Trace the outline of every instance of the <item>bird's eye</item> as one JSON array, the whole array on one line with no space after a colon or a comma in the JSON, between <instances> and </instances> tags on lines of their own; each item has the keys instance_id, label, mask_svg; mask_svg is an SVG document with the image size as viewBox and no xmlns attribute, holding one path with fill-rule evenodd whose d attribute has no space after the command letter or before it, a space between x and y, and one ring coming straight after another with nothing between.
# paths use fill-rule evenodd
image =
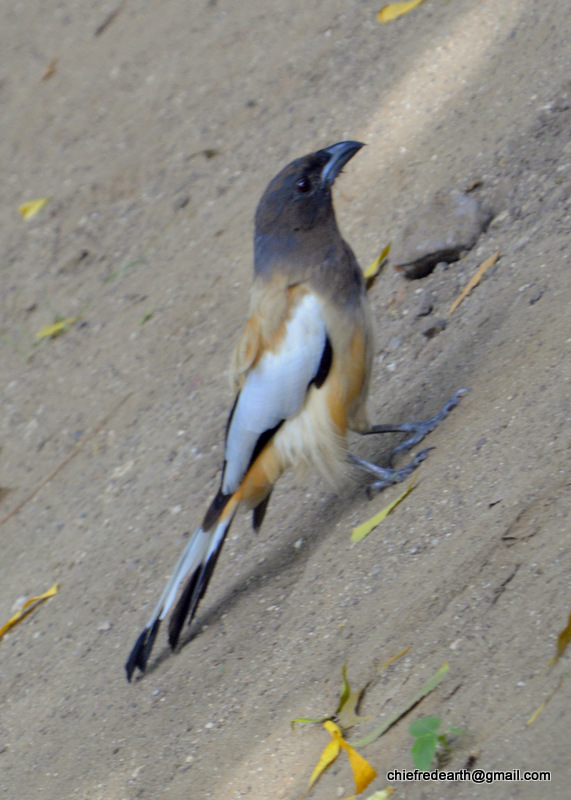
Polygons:
<instances>
[{"instance_id":1,"label":"bird's eye","mask_svg":"<svg viewBox=\"0 0 571 800\"><path fill-rule=\"evenodd\" d=\"M302 194L307 193L311 190L312 186L311 182L308 177L303 177L297 182L297 186L298 192Z\"/></svg>"}]
</instances>

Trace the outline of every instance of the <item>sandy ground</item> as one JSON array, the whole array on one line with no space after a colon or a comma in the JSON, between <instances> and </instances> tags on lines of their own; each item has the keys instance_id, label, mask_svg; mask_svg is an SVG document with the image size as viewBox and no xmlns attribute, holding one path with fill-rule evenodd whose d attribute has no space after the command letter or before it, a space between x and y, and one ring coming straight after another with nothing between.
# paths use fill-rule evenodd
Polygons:
<instances>
[{"instance_id":1,"label":"sandy ground","mask_svg":"<svg viewBox=\"0 0 571 800\"><path fill-rule=\"evenodd\" d=\"M1 527L0 620L8 619L17 600L59 584L60 591L0 642L0 787L6 799L299 798L329 735L318 725L290 730L293 717L325 715L336 707L343 664L355 688L371 680L360 711L371 716L348 736L362 736L406 702L446 660L451 666L442 685L364 753L380 774L363 797L387 785L386 770L411 767L409 721L430 713L465 732L453 746L447 768L552 770L551 784L395 783L395 798L564 798L569 796L569 655L545 669L571 610L570 477L571 16L562 0L431 0L390 26L379 26L374 2L142 2L25 0L0 6L0 373L1 517L27 496L123 398L127 400L54 478ZM176 656L169 653L162 631L147 675L129 685L122 666L187 538L217 486L225 421L231 402L226 365L248 307L253 211L266 183L288 160L347 137L368 143L335 186L339 224L364 266L401 232L413 210L440 189L475 189L495 209L493 224L464 259L415 283L388 267L371 291L378 337L370 414L378 423L429 416L461 385L471 391L426 443L435 448L418 471L419 485L390 518L361 544L350 544L350 530L399 495L397 487L368 502L361 477L351 474L337 497L315 478L299 487L287 476L274 494L262 532L255 537L245 516L237 519L196 622ZM438 321L481 262L498 249L502 258L432 339L422 334L428 318L415 316L427 295ZM347 758L339 758L312 792L316 800L346 797L354 790ZM354 451L384 464L396 437L352 441ZM80 317L60 338L34 342L35 333L57 317ZM28 223L17 212L21 202L41 197L51 201ZM410 644L408 653L383 673L377 666ZM560 686L533 725L526 720Z\"/></svg>"}]
</instances>

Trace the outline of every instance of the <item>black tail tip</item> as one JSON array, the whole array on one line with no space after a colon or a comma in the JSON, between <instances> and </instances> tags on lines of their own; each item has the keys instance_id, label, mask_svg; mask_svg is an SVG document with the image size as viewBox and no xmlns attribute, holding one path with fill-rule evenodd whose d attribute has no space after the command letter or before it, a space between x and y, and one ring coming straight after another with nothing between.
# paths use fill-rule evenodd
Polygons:
<instances>
[{"instance_id":1,"label":"black tail tip","mask_svg":"<svg viewBox=\"0 0 571 800\"><path fill-rule=\"evenodd\" d=\"M130 683L137 667L144 674L147 664L160 624L161 620L157 619L153 624L151 628L145 628L138 638L133 648L125 665L127 679Z\"/></svg>"}]
</instances>

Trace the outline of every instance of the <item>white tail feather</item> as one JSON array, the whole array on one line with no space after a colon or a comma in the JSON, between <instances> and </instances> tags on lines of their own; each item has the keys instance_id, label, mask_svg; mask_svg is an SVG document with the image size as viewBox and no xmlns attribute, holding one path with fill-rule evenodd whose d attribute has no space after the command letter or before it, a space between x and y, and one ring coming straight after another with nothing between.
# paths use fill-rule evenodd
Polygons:
<instances>
[{"instance_id":1,"label":"white tail feather","mask_svg":"<svg viewBox=\"0 0 571 800\"><path fill-rule=\"evenodd\" d=\"M200 527L193 532L174 570L146 627L150 629L157 619L164 619L173 605L180 586L187 576L205 561L205 557L209 549L210 543L214 535L214 531L206 532Z\"/></svg>"},{"instance_id":2,"label":"white tail feather","mask_svg":"<svg viewBox=\"0 0 571 800\"><path fill-rule=\"evenodd\" d=\"M216 551L220 545L235 513L235 508L232 513L225 519L219 522L215 528L205 532L202 527L197 528L193 533L183 551L152 615L146 627L150 629L157 619L163 620L173 606L181 584L198 568L205 565Z\"/></svg>"}]
</instances>

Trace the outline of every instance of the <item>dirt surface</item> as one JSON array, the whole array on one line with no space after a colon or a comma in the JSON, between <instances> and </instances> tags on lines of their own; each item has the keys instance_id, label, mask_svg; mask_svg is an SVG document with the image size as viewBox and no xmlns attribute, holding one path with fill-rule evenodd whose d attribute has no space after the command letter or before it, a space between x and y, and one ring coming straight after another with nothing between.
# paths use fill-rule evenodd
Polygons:
<instances>
[{"instance_id":1,"label":"dirt surface","mask_svg":"<svg viewBox=\"0 0 571 800\"><path fill-rule=\"evenodd\" d=\"M0 163L0 349L2 517L24 499L110 411L117 409L77 454L1 528L0 620L8 619L17 600L59 584L61 591L0 641L0 788L5 798L288 798L299 798L329 736L318 724L291 731L293 717L326 715L337 705L342 664L355 688L371 680L360 710L372 717L348 734L361 737L406 702L446 660L450 671L441 686L364 753L380 774L363 797L387 785L386 770L412 767L408 722L431 713L465 732L454 744L447 768L552 770L551 784L395 783L395 798L565 798L569 796L569 655L545 669L571 610L570 474L571 15L562 0L432 0L388 27L375 22L376 4L360 2L123 2L24 1L0 6ZM377 423L429 416L460 386L470 388L460 405L426 442L435 448L418 470L419 484L388 520L360 544L350 544L350 530L399 495L398 486L369 502L360 476L350 473L338 497L313 477L302 487L286 476L275 491L262 532L254 536L247 517L237 518L198 617L177 655L170 654L162 630L146 677L128 685L123 665L187 538L217 487L229 393L226 365L248 308L253 210L268 181L288 160L348 137L367 142L334 188L340 226L364 267L402 231L412 210L439 191L473 191L494 209L494 219L473 250L456 263L410 283L389 266L370 290L378 335L370 410ZM318 800L346 797L354 791L350 768L343 755L311 793ZM481 262L497 250L502 257L449 319L448 308ZM382 464L397 437L354 439L351 449ZM35 333L57 317L80 317L61 337L35 343ZM28 223L16 211L21 202L44 196L50 202ZM378 666L410 644L407 654L382 673ZM532 725L526 721L560 687Z\"/></svg>"}]
</instances>

